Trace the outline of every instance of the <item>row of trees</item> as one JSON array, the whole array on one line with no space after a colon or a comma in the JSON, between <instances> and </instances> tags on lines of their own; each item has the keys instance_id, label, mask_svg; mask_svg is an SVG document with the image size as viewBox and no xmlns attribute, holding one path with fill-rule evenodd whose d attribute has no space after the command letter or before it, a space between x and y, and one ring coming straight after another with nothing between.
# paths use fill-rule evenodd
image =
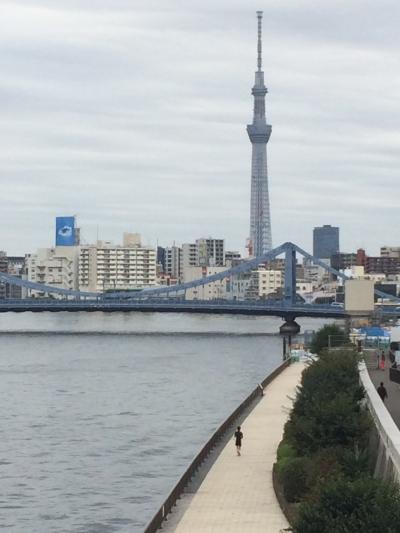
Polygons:
<instances>
[{"instance_id":1,"label":"row of trees","mask_svg":"<svg viewBox=\"0 0 400 533\"><path fill-rule=\"evenodd\" d=\"M400 494L398 486L372 478L373 459L368 452L368 445L371 423L368 412L363 406L364 390L360 387L358 373L359 355L353 349L343 348L329 352L323 350L318 359L305 369L295 402L284 431L284 437L278 449L276 469L285 497L297 510L292 530L297 533L349 533L365 531L369 533L400 532Z\"/></svg>"}]
</instances>

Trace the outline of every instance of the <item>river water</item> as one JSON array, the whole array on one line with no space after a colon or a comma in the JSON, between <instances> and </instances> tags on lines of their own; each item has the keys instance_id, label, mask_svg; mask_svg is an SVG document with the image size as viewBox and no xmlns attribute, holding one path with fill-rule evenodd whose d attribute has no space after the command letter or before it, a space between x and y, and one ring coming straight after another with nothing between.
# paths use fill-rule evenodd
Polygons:
<instances>
[{"instance_id":1,"label":"river water","mask_svg":"<svg viewBox=\"0 0 400 533\"><path fill-rule=\"evenodd\" d=\"M281 362L282 341L276 334L281 321L277 318L164 314L39 313L0 314L0 393L2 412L0 427L0 528L10 532L48 533L84 533L141 532L198 451L218 426L268 373ZM317 329L322 321L301 320L302 329Z\"/></svg>"}]
</instances>

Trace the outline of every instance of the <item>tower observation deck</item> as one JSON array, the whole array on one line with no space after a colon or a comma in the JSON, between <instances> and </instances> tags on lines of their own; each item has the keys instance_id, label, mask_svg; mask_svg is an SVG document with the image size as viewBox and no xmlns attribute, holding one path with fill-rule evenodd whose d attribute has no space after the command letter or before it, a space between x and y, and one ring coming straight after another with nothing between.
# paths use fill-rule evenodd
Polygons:
<instances>
[{"instance_id":1,"label":"tower observation deck","mask_svg":"<svg viewBox=\"0 0 400 533\"><path fill-rule=\"evenodd\" d=\"M263 11L257 11L258 25L257 70L255 73L255 83L252 89L252 94L254 97L254 104L253 123L247 126L247 132L252 145L251 188L250 227L250 244L253 256L260 256L272 249L271 225L268 187L267 154L266 146L271 134L271 126L267 124L265 112L265 96L268 91L264 83L264 73L262 70L262 21Z\"/></svg>"}]
</instances>

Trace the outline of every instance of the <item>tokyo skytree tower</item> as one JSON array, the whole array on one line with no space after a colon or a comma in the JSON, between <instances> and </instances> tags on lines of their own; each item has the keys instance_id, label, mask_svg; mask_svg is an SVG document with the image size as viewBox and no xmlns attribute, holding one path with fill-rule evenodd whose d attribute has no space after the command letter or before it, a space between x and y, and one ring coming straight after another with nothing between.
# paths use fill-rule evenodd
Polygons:
<instances>
[{"instance_id":1,"label":"tokyo skytree tower","mask_svg":"<svg viewBox=\"0 0 400 533\"><path fill-rule=\"evenodd\" d=\"M254 106L253 123L247 126L248 135L252 144L251 192L250 231L250 237L249 250L251 255L258 256L268 252L272 247L271 227L268 184L267 161L267 153L266 148L271 132L271 126L266 123L265 108L265 96L268 91L264 84L264 73L262 70L262 21L263 11L257 11L258 25L258 45L257 70L255 74L255 83L251 93L254 97Z\"/></svg>"}]
</instances>

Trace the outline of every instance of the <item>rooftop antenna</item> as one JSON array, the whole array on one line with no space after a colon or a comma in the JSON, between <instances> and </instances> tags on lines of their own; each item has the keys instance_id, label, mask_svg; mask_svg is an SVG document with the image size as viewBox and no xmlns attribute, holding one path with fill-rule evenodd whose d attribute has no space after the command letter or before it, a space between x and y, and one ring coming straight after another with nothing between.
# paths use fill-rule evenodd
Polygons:
<instances>
[{"instance_id":1,"label":"rooftop antenna","mask_svg":"<svg viewBox=\"0 0 400 533\"><path fill-rule=\"evenodd\" d=\"M258 41L257 50L258 54L257 59L257 63L258 71L261 72L262 64L262 25L263 11L257 11L258 25Z\"/></svg>"}]
</instances>

